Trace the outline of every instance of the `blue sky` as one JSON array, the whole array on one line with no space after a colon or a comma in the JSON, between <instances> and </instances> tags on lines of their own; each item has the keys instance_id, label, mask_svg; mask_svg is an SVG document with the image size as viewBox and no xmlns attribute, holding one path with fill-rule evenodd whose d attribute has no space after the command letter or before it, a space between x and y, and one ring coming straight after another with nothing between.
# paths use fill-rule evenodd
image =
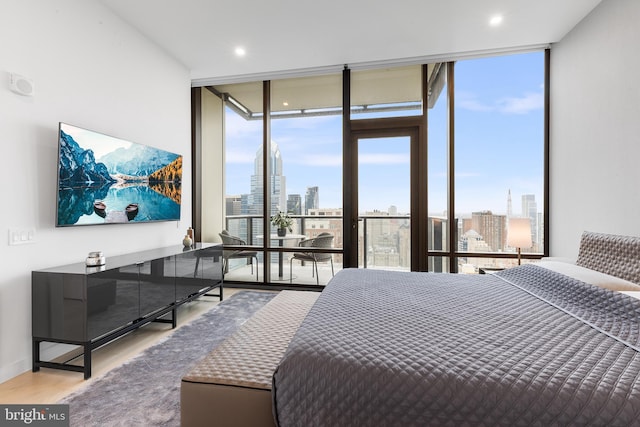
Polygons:
<instances>
[{"instance_id":1,"label":"blue sky","mask_svg":"<svg viewBox=\"0 0 640 427\"><path fill-rule=\"evenodd\" d=\"M506 213L507 191L511 189L514 215L520 214L521 194L535 194L538 205L542 210L543 164L543 114L544 52L529 53L456 62L456 172L456 214L465 214L479 210L491 210L495 213ZM342 203L342 130L341 115L299 119L277 119L272 121L272 140L277 143L281 152L288 194L304 194L308 186L319 186L320 206L327 208L340 207ZM385 211L394 204L402 214L409 211L409 156L407 139L360 142L360 178L362 182L360 193L360 211L377 209ZM262 138L261 121L248 122L230 112L227 116L226 181L227 195L249 193L254 159ZM435 108L429 111L429 212L441 215L446 208L446 179L447 173L446 136L446 97L442 94Z\"/></svg>"}]
</instances>

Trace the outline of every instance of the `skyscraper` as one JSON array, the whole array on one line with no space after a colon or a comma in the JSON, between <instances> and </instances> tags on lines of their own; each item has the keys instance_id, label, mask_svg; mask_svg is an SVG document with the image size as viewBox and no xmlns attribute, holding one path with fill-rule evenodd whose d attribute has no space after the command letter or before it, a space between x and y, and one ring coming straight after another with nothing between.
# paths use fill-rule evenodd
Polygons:
<instances>
[{"instance_id":1,"label":"skyscraper","mask_svg":"<svg viewBox=\"0 0 640 427\"><path fill-rule=\"evenodd\" d=\"M278 145L272 141L269 159L270 201L270 211L264 214L271 215L277 211L286 209L286 179L283 173L282 160ZM254 163L254 173L251 177L251 191L248 197L247 204L248 214L263 214L263 148L262 144L257 151ZM259 221L254 221L252 226L254 236L262 234L262 223Z\"/></svg>"},{"instance_id":2,"label":"skyscraper","mask_svg":"<svg viewBox=\"0 0 640 427\"><path fill-rule=\"evenodd\" d=\"M241 215L243 212L243 196L226 196L225 200L226 208L226 217L237 215ZM228 221L228 230L231 234L239 236L240 235L246 236L246 223L243 221Z\"/></svg>"},{"instance_id":3,"label":"skyscraper","mask_svg":"<svg viewBox=\"0 0 640 427\"><path fill-rule=\"evenodd\" d=\"M282 159L278 146L275 142L271 142L270 169L269 175L270 183L271 212L276 212L279 210L284 210L286 206L286 179L283 174ZM263 193L263 151L262 146L257 150L254 162L254 173L251 177L251 192L249 196L249 213L262 213Z\"/></svg>"},{"instance_id":4,"label":"skyscraper","mask_svg":"<svg viewBox=\"0 0 640 427\"><path fill-rule=\"evenodd\" d=\"M538 238L538 220L537 205L534 194L523 194L522 197L522 216L530 218L531 224L532 237L532 241L534 244L534 249L537 248L539 243Z\"/></svg>"},{"instance_id":5,"label":"skyscraper","mask_svg":"<svg viewBox=\"0 0 640 427\"><path fill-rule=\"evenodd\" d=\"M305 198L305 214L308 214L310 209L319 209L319 186L314 186L312 187L307 187Z\"/></svg>"},{"instance_id":6,"label":"skyscraper","mask_svg":"<svg viewBox=\"0 0 640 427\"><path fill-rule=\"evenodd\" d=\"M479 212L472 212L472 229L474 230L482 236L489 247L491 251L502 251L506 244L506 215L500 215L494 214L490 211L481 211Z\"/></svg>"},{"instance_id":7,"label":"skyscraper","mask_svg":"<svg viewBox=\"0 0 640 427\"><path fill-rule=\"evenodd\" d=\"M242 214L242 196L226 196L225 200L226 210L226 216L233 215L238 215Z\"/></svg>"},{"instance_id":8,"label":"skyscraper","mask_svg":"<svg viewBox=\"0 0 640 427\"><path fill-rule=\"evenodd\" d=\"M287 212L296 215L300 215L302 212L301 199L301 195L299 194L289 194L287 200Z\"/></svg>"},{"instance_id":9,"label":"skyscraper","mask_svg":"<svg viewBox=\"0 0 640 427\"><path fill-rule=\"evenodd\" d=\"M522 197L522 216L531 218L532 224L536 223L537 209L537 205L535 199L535 194L523 194Z\"/></svg>"}]
</instances>

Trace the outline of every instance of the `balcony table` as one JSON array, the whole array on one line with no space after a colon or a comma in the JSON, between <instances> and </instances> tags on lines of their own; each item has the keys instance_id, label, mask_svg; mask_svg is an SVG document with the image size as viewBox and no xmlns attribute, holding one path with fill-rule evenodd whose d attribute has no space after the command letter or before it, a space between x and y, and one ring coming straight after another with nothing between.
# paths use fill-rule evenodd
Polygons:
<instances>
[{"instance_id":1,"label":"balcony table","mask_svg":"<svg viewBox=\"0 0 640 427\"><path fill-rule=\"evenodd\" d=\"M301 240L307 237L302 234L294 234L288 233L284 236L280 236L276 234L270 234L270 240L278 240L278 246L283 248L285 240ZM278 280L285 280L283 276L283 253L279 251L278 258ZM256 239L262 239L265 237L262 235L258 235Z\"/></svg>"}]
</instances>

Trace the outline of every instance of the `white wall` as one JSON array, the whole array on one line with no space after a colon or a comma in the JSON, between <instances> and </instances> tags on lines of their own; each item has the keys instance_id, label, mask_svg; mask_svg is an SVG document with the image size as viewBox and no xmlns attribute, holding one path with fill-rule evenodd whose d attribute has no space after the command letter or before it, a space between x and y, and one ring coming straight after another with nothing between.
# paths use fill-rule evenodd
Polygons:
<instances>
[{"instance_id":1,"label":"white wall","mask_svg":"<svg viewBox=\"0 0 640 427\"><path fill-rule=\"evenodd\" d=\"M99 2L82 0L1 0L0 29L0 128L2 153L3 189L0 216L0 383L31 368L31 270L84 261L88 251L100 250L109 256L162 246L179 245L191 221L190 78L188 70L114 15ZM182 154L184 160L181 222L61 228L55 228L57 127L60 121ZM35 82L35 96L28 98L9 91L9 73L18 73ZM32 245L8 246L9 228L36 228L36 242Z\"/></svg>"},{"instance_id":2,"label":"white wall","mask_svg":"<svg viewBox=\"0 0 640 427\"><path fill-rule=\"evenodd\" d=\"M551 255L576 257L580 235L584 230L640 236L640 78L638 72L640 68L640 0L605 0L558 44L553 46L551 55L550 182L550 208Z\"/></svg>"}]
</instances>

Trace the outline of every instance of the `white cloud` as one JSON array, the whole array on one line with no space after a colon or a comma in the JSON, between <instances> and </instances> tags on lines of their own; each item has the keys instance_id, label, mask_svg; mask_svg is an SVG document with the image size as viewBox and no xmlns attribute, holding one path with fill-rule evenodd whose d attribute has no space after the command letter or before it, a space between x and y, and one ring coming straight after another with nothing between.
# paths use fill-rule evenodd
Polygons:
<instances>
[{"instance_id":1,"label":"white cloud","mask_svg":"<svg viewBox=\"0 0 640 427\"><path fill-rule=\"evenodd\" d=\"M226 163L247 164L253 163L256 155L256 153L245 150L240 150L232 149L226 151L225 156Z\"/></svg>"},{"instance_id":2,"label":"white cloud","mask_svg":"<svg viewBox=\"0 0 640 427\"><path fill-rule=\"evenodd\" d=\"M311 155L306 155L296 158L287 159L287 164L299 164L309 166L336 167L342 166L343 162L342 155L338 154L334 155L328 154L315 154ZM400 164L409 164L410 159L408 154L398 153L378 153L374 154L364 154L359 156L359 163L368 165L375 164L385 165Z\"/></svg>"},{"instance_id":3,"label":"white cloud","mask_svg":"<svg viewBox=\"0 0 640 427\"><path fill-rule=\"evenodd\" d=\"M476 96L468 93L460 93L456 95L456 106L463 109L471 111L482 112L490 112L496 110L493 106L481 103Z\"/></svg>"},{"instance_id":4,"label":"white cloud","mask_svg":"<svg viewBox=\"0 0 640 427\"><path fill-rule=\"evenodd\" d=\"M401 153L377 153L373 154L363 154L358 157L360 165L361 164L409 164L410 161L409 154Z\"/></svg>"},{"instance_id":5,"label":"white cloud","mask_svg":"<svg viewBox=\"0 0 640 427\"><path fill-rule=\"evenodd\" d=\"M525 114L535 110L543 109L544 103L544 94L540 92L538 93L527 93L523 96L518 98L515 97L505 98L498 101L499 111L506 114Z\"/></svg>"},{"instance_id":6,"label":"white cloud","mask_svg":"<svg viewBox=\"0 0 640 427\"><path fill-rule=\"evenodd\" d=\"M262 120L248 121L236 114L227 114L225 126L226 137L230 138L250 140L255 140L259 144L262 140Z\"/></svg>"},{"instance_id":7,"label":"white cloud","mask_svg":"<svg viewBox=\"0 0 640 427\"><path fill-rule=\"evenodd\" d=\"M296 163L308 166L314 166L331 167L342 166L342 155L334 155L319 154L315 155L302 156L298 159L293 159L288 163Z\"/></svg>"},{"instance_id":8,"label":"white cloud","mask_svg":"<svg viewBox=\"0 0 640 427\"><path fill-rule=\"evenodd\" d=\"M484 103L479 100L477 95L467 92L461 92L456 95L456 107L463 109L478 112L490 112L497 111L504 114L525 114L535 110L543 109L544 103L544 97L542 87L540 92L530 92L518 97L505 97L497 100L492 103Z\"/></svg>"}]
</instances>

